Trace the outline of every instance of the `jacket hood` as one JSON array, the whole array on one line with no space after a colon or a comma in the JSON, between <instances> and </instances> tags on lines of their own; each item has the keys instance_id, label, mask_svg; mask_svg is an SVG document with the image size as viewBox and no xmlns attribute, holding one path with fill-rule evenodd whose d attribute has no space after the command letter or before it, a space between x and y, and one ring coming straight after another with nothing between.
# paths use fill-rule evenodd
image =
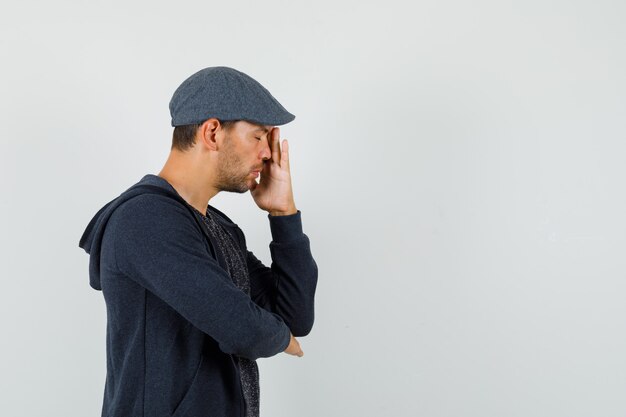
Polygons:
<instances>
[{"instance_id":1,"label":"jacket hood","mask_svg":"<svg viewBox=\"0 0 626 417\"><path fill-rule=\"evenodd\" d=\"M89 274L90 286L97 290L102 290L100 278L100 256L102 240L107 223L114 211L123 203L135 197L146 193L159 194L176 199L189 208L191 215L198 221L191 208L186 202L166 180L156 175L151 174L147 174L138 182L126 190L116 198L106 204L96 213L87 226L79 242L79 247L85 250L86 253L90 255L89 266ZM216 213L221 223L228 226L236 226L228 217L214 207L208 206L211 211ZM203 227L200 227L208 239L210 244L213 256L217 257L211 243L212 238L208 234Z\"/></svg>"}]
</instances>

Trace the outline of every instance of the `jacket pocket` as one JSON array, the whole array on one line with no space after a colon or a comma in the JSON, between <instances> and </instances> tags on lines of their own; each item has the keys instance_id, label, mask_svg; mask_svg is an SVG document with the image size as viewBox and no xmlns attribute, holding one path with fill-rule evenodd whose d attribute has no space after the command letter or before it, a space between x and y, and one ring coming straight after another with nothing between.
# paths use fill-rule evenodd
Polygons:
<instances>
[{"instance_id":1,"label":"jacket pocket","mask_svg":"<svg viewBox=\"0 0 626 417\"><path fill-rule=\"evenodd\" d=\"M198 368L191 383L171 417L197 417L201 416L220 417L235 417L244 415L244 407L238 368L232 360L232 356L219 351L216 342L205 344Z\"/></svg>"},{"instance_id":2,"label":"jacket pocket","mask_svg":"<svg viewBox=\"0 0 626 417\"><path fill-rule=\"evenodd\" d=\"M203 366L204 358L203 354L200 359L199 363L191 383L188 388L179 404L176 407L171 417L183 417L187 412L190 406L194 400L194 393L198 390L198 386L201 382L200 381L200 374Z\"/></svg>"}]
</instances>

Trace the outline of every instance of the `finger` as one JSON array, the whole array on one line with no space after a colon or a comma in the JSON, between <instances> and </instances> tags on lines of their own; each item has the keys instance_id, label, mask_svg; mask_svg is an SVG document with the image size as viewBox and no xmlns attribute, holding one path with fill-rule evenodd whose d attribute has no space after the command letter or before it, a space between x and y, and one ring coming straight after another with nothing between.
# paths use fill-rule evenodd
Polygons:
<instances>
[{"instance_id":1,"label":"finger","mask_svg":"<svg viewBox=\"0 0 626 417\"><path fill-rule=\"evenodd\" d=\"M288 170L290 170L289 159L289 147L287 139L283 140L281 155L281 165L280 163L281 168Z\"/></svg>"},{"instance_id":2,"label":"finger","mask_svg":"<svg viewBox=\"0 0 626 417\"><path fill-rule=\"evenodd\" d=\"M272 129L271 140L271 148L272 158L273 162L280 165L280 143L279 145L280 137L280 132L278 127L276 127Z\"/></svg>"}]
</instances>

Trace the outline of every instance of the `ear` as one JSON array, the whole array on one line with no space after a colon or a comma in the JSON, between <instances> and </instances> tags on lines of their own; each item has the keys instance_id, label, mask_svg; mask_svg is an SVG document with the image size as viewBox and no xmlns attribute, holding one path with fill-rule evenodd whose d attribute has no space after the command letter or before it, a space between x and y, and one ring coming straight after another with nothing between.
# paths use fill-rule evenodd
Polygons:
<instances>
[{"instance_id":1,"label":"ear","mask_svg":"<svg viewBox=\"0 0 626 417\"><path fill-rule=\"evenodd\" d=\"M218 134L220 125L219 121L215 118L210 118L201 124L197 131L196 136L196 142L207 148L211 150L216 151L218 147Z\"/></svg>"}]
</instances>

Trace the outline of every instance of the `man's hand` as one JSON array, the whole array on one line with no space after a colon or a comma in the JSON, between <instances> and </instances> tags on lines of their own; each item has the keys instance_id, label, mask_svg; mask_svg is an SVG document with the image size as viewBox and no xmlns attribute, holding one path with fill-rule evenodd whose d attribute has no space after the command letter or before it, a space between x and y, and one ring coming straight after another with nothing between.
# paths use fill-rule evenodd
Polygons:
<instances>
[{"instance_id":1,"label":"man's hand","mask_svg":"<svg viewBox=\"0 0 626 417\"><path fill-rule=\"evenodd\" d=\"M303 352L301 348L299 343L291 333L290 334L290 342L287 348L284 352L295 356L301 357L303 356Z\"/></svg>"},{"instance_id":2,"label":"man's hand","mask_svg":"<svg viewBox=\"0 0 626 417\"><path fill-rule=\"evenodd\" d=\"M278 127L274 127L269 134L268 140L272 156L270 160L265 161L263 168L260 174L260 180L258 184L254 183L250 189L251 194L256 204L263 210L267 211L272 215L288 215L297 213L294 201L291 181L289 161L289 148L287 140L283 140L282 151L280 144L280 132Z\"/></svg>"}]
</instances>

